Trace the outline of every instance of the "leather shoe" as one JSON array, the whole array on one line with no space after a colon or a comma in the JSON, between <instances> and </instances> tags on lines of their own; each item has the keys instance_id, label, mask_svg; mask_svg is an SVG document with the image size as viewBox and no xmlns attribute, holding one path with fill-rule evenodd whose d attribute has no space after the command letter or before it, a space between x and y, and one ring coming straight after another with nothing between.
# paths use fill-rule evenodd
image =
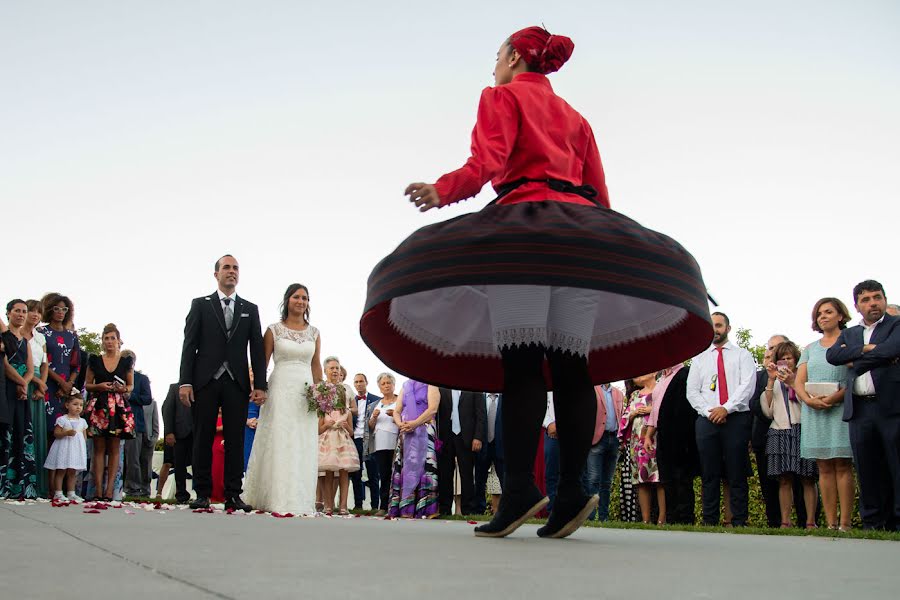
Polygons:
<instances>
[{"instance_id":1,"label":"leather shoe","mask_svg":"<svg viewBox=\"0 0 900 600\"><path fill-rule=\"evenodd\" d=\"M225 510L241 510L245 512L250 512L254 509L252 506L242 501L239 495L231 498L226 499L225 505Z\"/></svg>"},{"instance_id":2,"label":"leather shoe","mask_svg":"<svg viewBox=\"0 0 900 600\"><path fill-rule=\"evenodd\" d=\"M210 500L205 497L198 497L194 500L189 503L189 508L193 510L210 508Z\"/></svg>"},{"instance_id":3,"label":"leather shoe","mask_svg":"<svg viewBox=\"0 0 900 600\"><path fill-rule=\"evenodd\" d=\"M547 505L550 501L532 484L521 493L503 493L497 513L489 523L475 528L475 535L479 537L505 537L513 532Z\"/></svg>"},{"instance_id":4,"label":"leather shoe","mask_svg":"<svg viewBox=\"0 0 900 600\"><path fill-rule=\"evenodd\" d=\"M537 531L538 536L544 538L563 538L569 536L580 527L598 505L600 499L596 494L589 497L582 493L578 497L572 498L557 496L555 504L546 524Z\"/></svg>"}]
</instances>

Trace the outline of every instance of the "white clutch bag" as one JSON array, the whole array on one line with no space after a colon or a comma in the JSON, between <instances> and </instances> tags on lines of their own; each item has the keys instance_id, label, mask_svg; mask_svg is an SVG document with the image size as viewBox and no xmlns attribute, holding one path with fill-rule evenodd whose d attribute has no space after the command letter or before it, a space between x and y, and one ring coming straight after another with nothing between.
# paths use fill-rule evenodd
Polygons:
<instances>
[{"instance_id":1,"label":"white clutch bag","mask_svg":"<svg viewBox=\"0 0 900 600\"><path fill-rule=\"evenodd\" d=\"M830 382L819 382L817 383L807 383L805 387L807 393L811 396L829 396L839 390L839 384Z\"/></svg>"}]
</instances>

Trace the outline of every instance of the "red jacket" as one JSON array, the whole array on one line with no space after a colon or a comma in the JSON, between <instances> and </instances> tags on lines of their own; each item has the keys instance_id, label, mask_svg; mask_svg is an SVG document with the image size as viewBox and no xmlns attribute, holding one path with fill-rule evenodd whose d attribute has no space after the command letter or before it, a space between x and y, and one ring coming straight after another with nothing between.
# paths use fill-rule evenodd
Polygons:
<instances>
[{"instance_id":1,"label":"red jacket","mask_svg":"<svg viewBox=\"0 0 900 600\"><path fill-rule=\"evenodd\" d=\"M495 189L522 178L563 180L577 185L591 185L598 191L597 201L609 208L608 193L601 161L592 131L587 121L561 98L555 94L546 76L536 73L521 73L508 84L485 89L481 95L476 124L472 133L471 156L463 167L441 177L435 184L442 206L475 196L489 180ZM503 197L497 204L511 204L528 201L552 200L587 205L594 204L589 200L576 194L550 190L545 183L531 182L522 185Z\"/></svg>"}]
</instances>

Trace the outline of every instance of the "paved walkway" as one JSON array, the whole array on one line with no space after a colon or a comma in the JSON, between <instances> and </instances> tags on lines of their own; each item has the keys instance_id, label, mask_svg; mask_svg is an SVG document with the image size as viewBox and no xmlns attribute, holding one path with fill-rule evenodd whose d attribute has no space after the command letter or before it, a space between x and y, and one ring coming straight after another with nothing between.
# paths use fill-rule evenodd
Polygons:
<instances>
[{"instance_id":1,"label":"paved walkway","mask_svg":"<svg viewBox=\"0 0 900 600\"><path fill-rule=\"evenodd\" d=\"M537 539L534 526L525 526L508 539L474 539L471 524L452 521L388 521L371 518L274 518L269 515L194 514L186 509L147 511L130 506L84 515L82 507L51 508L48 503L0 504L0 598L125 598L129 600L183 598L364 598L368 600L451 598L608 598L662 600L672 598L779 599L784 598L860 600L897 597L900 592L900 543L826 538L761 536L583 528L566 541Z\"/></svg>"}]
</instances>

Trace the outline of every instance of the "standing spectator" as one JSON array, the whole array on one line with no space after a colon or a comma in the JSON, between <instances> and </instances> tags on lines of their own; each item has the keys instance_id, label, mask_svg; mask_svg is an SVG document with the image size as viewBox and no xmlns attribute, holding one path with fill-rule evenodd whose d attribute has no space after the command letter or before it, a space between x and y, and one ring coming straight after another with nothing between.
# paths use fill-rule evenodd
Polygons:
<instances>
[{"instance_id":1,"label":"standing spectator","mask_svg":"<svg viewBox=\"0 0 900 600\"><path fill-rule=\"evenodd\" d=\"M544 431L543 457L545 477L546 495L549 501L546 509L548 513L552 511L557 493L559 482L560 459L559 454L559 445L556 424L555 408L553 401L553 391L548 391L547 396L547 403L544 420L542 424Z\"/></svg>"},{"instance_id":2,"label":"standing spectator","mask_svg":"<svg viewBox=\"0 0 900 600\"><path fill-rule=\"evenodd\" d=\"M395 377L389 373L381 373L376 380L383 397L372 406L371 414L367 408L368 425L371 432L368 443L368 455L375 466L372 472L377 473L377 485L378 495L376 516L385 516L389 507L391 484L392 462L398 439L399 428L394 419L394 411L397 398L395 391ZM373 498L373 505L377 504Z\"/></svg>"},{"instance_id":3,"label":"standing spectator","mask_svg":"<svg viewBox=\"0 0 900 600\"><path fill-rule=\"evenodd\" d=\"M28 312L26 302L20 299L14 299L7 304L8 331L2 334L5 348L4 366L7 378L7 410L10 424L0 427L0 459L6 459L0 462L0 498L33 499L38 498L36 468L34 460L31 406L28 396L28 388L34 376L34 369L30 346L21 331L24 327Z\"/></svg>"},{"instance_id":4,"label":"standing spectator","mask_svg":"<svg viewBox=\"0 0 900 600\"><path fill-rule=\"evenodd\" d=\"M85 413L85 419L88 424L88 433L93 445L92 467L96 493L103 501L113 501L116 473L119 467L121 440L129 440L135 437L135 420L128 400L134 388L134 374L132 360L127 357L122 357L120 352L121 336L116 326L111 323L104 327L102 334L103 355L89 357L86 378L86 388L90 396Z\"/></svg>"},{"instance_id":5,"label":"standing spectator","mask_svg":"<svg viewBox=\"0 0 900 600\"><path fill-rule=\"evenodd\" d=\"M885 311L887 315L896 316L900 316L900 305L894 304L888 304Z\"/></svg>"},{"instance_id":6,"label":"standing spectator","mask_svg":"<svg viewBox=\"0 0 900 600\"><path fill-rule=\"evenodd\" d=\"M178 503L185 504L190 500L190 495L187 491L186 484L187 467L191 465L193 446L193 427L191 409L183 405L179 399L179 387L177 383L173 383L169 387L168 393L162 407L162 411L166 449L165 463L172 464L176 485L175 499ZM161 494L164 481L161 473L157 495Z\"/></svg>"},{"instance_id":7,"label":"standing spectator","mask_svg":"<svg viewBox=\"0 0 900 600\"><path fill-rule=\"evenodd\" d=\"M618 462L619 480L619 520L625 522L637 522L640 518L636 486L632 484L632 462L619 454L621 458ZM640 387L636 386L632 378L624 381L625 391L624 410L628 411L635 393Z\"/></svg>"},{"instance_id":8,"label":"standing spectator","mask_svg":"<svg viewBox=\"0 0 900 600\"><path fill-rule=\"evenodd\" d=\"M150 495L149 481L144 482L143 458L146 452L146 447L152 435L145 417L145 407L150 406L153 401L149 378L135 368L133 376L134 380L134 388L128 399L135 423L135 438L125 440L124 445L125 464L124 469L124 490L127 495L146 497ZM136 367L136 354L130 350L123 350L121 356L131 361L133 367ZM153 440L155 444L155 435Z\"/></svg>"},{"instance_id":9,"label":"standing spectator","mask_svg":"<svg viewBox=\"0 0 900 600\"><path fill-rule=\"evenodd\" d=\"M85 470L87 461L86 438L87 423L81 416L84 401L81 395L73 394L63 402L68 414L57 419L54 430L54 441L43 466L55 474L52 484L54 504L62 502L80 503L84 500L75 493L76 472ZM67 493L63 496L63 487Z\"/></svg>"},{"instance_id":10,"label":"standing spectator","mask_svg":"<svg viewBox=\"0 0 900 600\"><path fill-rule=\"evenodd\" d=\"M650 435L649 421L654 402L653 394L656 384L656 372L634 378L635 384L641 387L634 392L628 408L621 417L620 434L627 452L627 459L631 465L632 484L637 487L642 519L644 523L651 523L652 495L655 489L659 509L658 524L666 524L666 514L665 491L660 482L656 456L656 439Z\"/></svg>"},{"instance_id":11,"label":"standing spectator","mask_svg":"<svg viewBox=\"0 0 900 600\"><path fill-rule=\"evenodd\" d=\"M367 392L368 378L362 373L357 373L354 377L355 399L357 406L357 415L353 415L353 438L359 457L360 469L350 475L353 490L354 502L354 509L358 510L362 509L365 496L365 487L362 480L363 466L367 468L367 485L370 491L370 505L373 510L378 510L378 482L377 473L373 471L374 460L369 460L366 443L370 435L367 414L371 415L373 408L381 398Z\"/></svg>"},{"instance_id":12,"label":"standing spectator","mask_svg":"<svg viewBox=\"0 0 900 600\"><path fill-rule=\"evenodd\" d=\"M393 466L390 503L388 513L389 517L410 518L432 518L438 515L438 473L434 417L441 401L439 388L409 379L404 385L395 405L393 417L399 431L398 443Z\"/></svg>"},{"instance_id":13,"label":"standing spectator","mask_svg":"<svg viewBox=\"0 0 900 600\"><path fill-rule=\"evenodd\" d=\"M768 384L768 373L767 368L770 363L774 365L773 352L780 343L791 341L785 336L778 333L769 338L764 353L762 369L757 372L755 391L750 401L750 410L753 416L751 439L751 447L755 455L760 488L764 501L768 527L775 528L780 527L782 522L781 505L779 494L779 479L767 476L769 459L765 449L772 420L763 410L761 399ZM803 488L800 478L793 478L793 503L796 510L798 525L806 524L807 520Z\"/></svg>"},{"instance_id":14,"label":"standing spectator","mask_svg":"<svg viewBox=\"0 0 900 600\"><path fill-rule=\"evenodd\" d=\"M850 531L855 491L849 425L842 420L844 391L841 387L847 380L847 367L830 365L826 358L826 351L835 343L851 317L844 303L836 298L822 298L815 304L812 314L812 329L823 334L821 338L805 347L801 355L796 377L795 391L803 403L801 409L802 428L800 438L800 458L816 460L819 474L819 488L828 528ZM810 395L807 391L807 383L831 385L835 388L834 393ZM840 520L838 520L838 504L840 504Z\"/></svg>"},{"instance_id":15,"label":"standing spectator","mask_svg":"<svg viewBox=\"0 0 900 600\"><path fill-rule=\"evenodd\" d=\"M485 407L483 394L440 388L440 403L438 411L438 434L442 444L442 452L438 455L439 475L439 502L441 515L451 515L454 492L454 466L458 463L461 492L461 508L463 514L475 514L475 504L474 471L475 456L482 448L482 438L485 427Z\"/></svg>"},{"instance_id":16,"label":"standing spectator","mask_svg":"<svg viewBox=\"0 0 900 600\"><path fill-rule=\"evenodd\" d=\"M746 526L748 517L748 494L747 469L751 419L748 402L755 388L756 368L751 353L729 342L728 335L731 330L729 319L723 312L712 313L714 332L713 345L693 359L687 382L687 397L698 415L695 432L701 464L703 487L703 520L706 525L719 524L720 505L719 485L724 472L729 487L733 526Z\"/></svg>"},{"instance_id":17,"label":"standing spectator","mask_svg":"<svg viewBox=\"0 0 900 600\"><path fill-rule=\"evenodd\" d=\"M28 391L32 421L32 430L34 438L33 448L36 471L36 487L40 497L49 497L50 486L46 471L42 466L45 462L49 445L52 440L48 440L45 424L47 387L48 373L49 369L45 336L35 329L42 319L42 307L39 300L26 300L28 311L25 324L21 331L24 338L29 341L34 370L34 375Z\"/></svg>"},{"instance_id":18,"label":"standing spectator","mask_svg":"<svg viewBox=\"0 0 900 600\"><path fill-rule=\"evenodd\" d=\"M481 451L476 455L475 464L475 508L476 514L483 514L486 509L486 495L491 472L497 481L492 482L493 486L490 491L494 505L494 496L499 496L502 492L502 483L504 470L502 436L502 394L485 393L485 422L484 441ZM493 506L492 512L496 513L496 506Z\"/></svg>"},{"instance_id":19,"label":"standing spectator","mask_svg":"<svg viewBox=\"0 0 900 600\"><path fill-rule=\"evenodd\" d=\"M619 427L624 409L624 396L621 390L606 383L595 387L597 402L597 412L591 449L587 459L584 478L585 493L590 496L597 494L599 498L598 508L588 518L593 520L597 514L600 521L608 521L612 481L618 456L619 440Z\"/></svg>"},{"instance_id":20,"label":"standing spectator","mask_svg":"<svg viewBox=\"0 0 900 600\"><path fill-rule=\"evenodd\" d=\"M900 318L885 314L887 301L883 286L875 280L866 280L856 285L853 291L856 308L863 318L860 324L843 330L837 340L826 352L827 361L834 365L848 365L848 372L844 400L844 420L849 422L850 439L858 475L860 492L860 516L866 529L883 528L892 521L895 528L900 528L900 380L897 361L900 356ZM885 499L890 489L893 493L893 515Z\"/></svg>"},{"instance_id":21,"label":"standing spectator","mask_svg":"<svg viewBox=\"0 0 900 600\"><path fill-rule=\"evenodd\" d=\"M339 514L345 516L349 514L347 507L349 491L349 473L360 470L359 455L353 442L352 433L352 413L346 408L339 408L319 417L319 449L318 468L325 473L322 488L326 514L332 514L335 494L333 472L338 475L340 488L339 503ZM349 404L351 397L348 393L346 397Z\"/></svg>"},{"instance_id":22,"label":"standing spectator","mask_svg":"<svg viewBox=\"0 0 900 600\"><path fill-rule=\"evenodd\" d=\"M153 457L160 432L160 423L158 405L155 399L150 404L143 407L144 416L147 430L144 439L144 444L141 454L142 484L142 491L149 497L151 493L151 485L154 473L153 470Z\"/></svg>"},{"instance_id":23,"label":"standing spectator","mask_svg":"<svg viewBox=\"0 0 900 600\"><path fill-rule=\"evenodd\" d=\"M694 479L701 473L695 434L696 415L687 398L686 390L689 368L680 363L663 371L654 391L655 400L649 421L648 435L656 434L656 448L660 479L665 489L667 522L672 523L693 525L695 521L695 506Z\"/></svg>"},{"instance_id":24,"label":"standing spectator","mask_svg":"<svg viewBox=\"0 0 900 600\"><path fill-rule=\"evenodd\" d=\"M800 352L794 342L781 342L773 352L774 364L770 363L766 366L768 381L760 399L763 412L772 420L767 438L766 450L768 461L766 476L779 479L779 496L781 528L791 527L790 519L794 493L794 482L798 477L802 483L807 529L815 528L815 506L817 498L815 483L817 475L816 465L813 461L801 458L800 447L801 425L801 407L794 389L796 365L800 358Z\"/></svg>"},{"instance_id":25,"label":"standing spectator","mask_svg":"<svg viewBox=\"0 0 900 600\"><path fill-rule=\"evenodd\" d=\"M57 417L64 415L63 402L70 394L76 380L86 362L82 362L82 354L77 335L73 328L74 306L69 298L52 292L42 298L43 320L47 325L37 329L46 337L49 365L49 372L45 425L48 441L52 440L53 431Z\"/></svg>"},{"instance_id":26,"label":"standing spectator","mask_svg":"<svg viewBox=\"0 0 900 600\"><path fill-rule=\"evenodd\" d=\"M252 402L248 404L248 413L244 435L244 471L246 474L255 437L260 411L260 405Z\"/></svg>"}]
</instances>

